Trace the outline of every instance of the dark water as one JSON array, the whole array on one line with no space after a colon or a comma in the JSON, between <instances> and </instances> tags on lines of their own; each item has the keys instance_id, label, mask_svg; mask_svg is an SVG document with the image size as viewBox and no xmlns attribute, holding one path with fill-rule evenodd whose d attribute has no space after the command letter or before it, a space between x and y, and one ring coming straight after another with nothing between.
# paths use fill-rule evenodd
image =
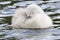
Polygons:
<instances>
[{"instance_id":1,"label":"dark water","mask_svg":"<svg viewBox=\"0 0 60 40\"><path fill-rule=\"evenodd\" d=\"M20 2L20 1L4 1L4 2L0 2L0 4L1 6L0 6L0 40L21 40L22 38L21 37L23 37L24 38L23 40L25 39L28 40L28 38L24 38L24 36L27 36L23 34L23 32L21 32L22 30L18 29L18 30L15 29L14 31L13 29L8 26L9 25L11 24L11 18L12 18L12 16L14 15L14 12L16 8L18 8L18 7L26 7L28 5L32 3L38 4L39 6L41 6L42 9L44 10L47 15L49 15L52 19L54 24L53 26L54 28L52 30L53 35L52 35L53 39L60 40L60 1L23 1L23 2ZM29 40L34 40L34 38L38 38L36 40L38 40L40 37L34 37ZM29 37L34 35L31 35ZM26 31L26 30L23 30ZM28 31L27 31L28 32ZM23 36L22 35L23 35ZM17 37L17 38L16 38ZM48 39L47 40L48 40Z\"/></svg>"}]
</instances>

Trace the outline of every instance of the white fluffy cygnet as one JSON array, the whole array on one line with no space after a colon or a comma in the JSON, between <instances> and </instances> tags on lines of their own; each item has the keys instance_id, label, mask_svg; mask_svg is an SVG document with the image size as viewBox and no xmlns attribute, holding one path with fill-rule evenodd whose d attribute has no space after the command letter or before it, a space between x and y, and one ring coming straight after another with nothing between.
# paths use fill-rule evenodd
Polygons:
<instances>
[{"instance_id":1,"label":"white fluffy cygnet","mask_svg":"<svg viewBox=\"0 0 60 40\"><path fill-rule=\"evenodd\" d=\"M15 14L12 19L12 24L13 28L47 28L52 27L52 23L53 24L51 19L48 15L47 16L44 12L39 6L35 4L30 4L32 5L28 5L27 8L18 8L15 13ZM30 16L30 18L26 18L29 17Z\"/></svg>"}]
</instances>

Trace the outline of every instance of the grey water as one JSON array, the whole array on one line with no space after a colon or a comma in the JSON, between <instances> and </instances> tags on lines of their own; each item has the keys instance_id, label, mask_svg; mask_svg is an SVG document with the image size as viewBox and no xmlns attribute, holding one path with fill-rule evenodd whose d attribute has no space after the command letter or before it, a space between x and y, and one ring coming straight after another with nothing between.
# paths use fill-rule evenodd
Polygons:
<instances>
[{"instance_id":1,"label":"grey water","mask_svg":"<svg viewBox=\"0 0 60 40\"><path fill-rule=\"evenodd\" d=\"M27 5L31 4L32 3L38 4L39 6L41 6L42 9L45 11L45 13L52 18L53 22L54 25L53 25L54 28L52 29L52 36L53 38L51 39L60 40L60 1L59 0L56 0L55 1L54 0L52 1L52 0L49 0L49 1L42 1L40 0L40 1L0 1L0 40L21 40L23 36L23 40L27 39L26 40L29 40L29 39L31 40L39 40L40 38L39 36L35 36L35 35L39 35L38 31L36 34L32 34L36 32L31 31L31 32L25 30L23 31L23 29L14 29L14 30L10 27L8 25L11 25L11 20L17 7L18 8L18 7L27 7ZM27 38L25 38L26 35L29 35ZM25 32L28 32L27 34L24 34ZM32 35L29 35L30 32ZM32 37L31 39L29 38ZM45 40L45 39L42 39ZM23 32L22 32L23 31ZM32 36L33 36L33 37ZM47 37L48 38L48 37ZM36 39L35 38L36 38ZM48 40L48 39L47 40Z\"/></svg>"}]
</instances>

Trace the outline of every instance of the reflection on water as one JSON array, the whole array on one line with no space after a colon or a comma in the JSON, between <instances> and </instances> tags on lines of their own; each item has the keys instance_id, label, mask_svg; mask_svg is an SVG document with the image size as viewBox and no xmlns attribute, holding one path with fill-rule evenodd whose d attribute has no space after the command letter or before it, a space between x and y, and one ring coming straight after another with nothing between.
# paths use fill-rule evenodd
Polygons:
<instances>
[{"instance_id":1,"label":"reflection on water","mask_svg":"<svg viewBox=\"0 0 60 40\"><path fill-rule=\"evenodd\" d=\"M1 7L0 7L0 40L25 40L26 39L26 40L38 40L42 38L46 38L42 40L45 40L46 39L46 40L49 40L50 37L48 39L48 36L47 37L41 37L39 36L40 34L38 33L38 31L40 31L41 32L41 30L38 30L38 31L37 30L34 31L34 30L32 30L30 31L30 30L25 30L23 31L23 29L14 29L14 30L10 27L7 26L11 24L11 19L14 14L14 12L17 7L26 7L28 5L32 3L34 3L40 5L42 9L45 11L45 13L50 16L53 19L53 23L55 24L53 25L54 26L54 29L52 29L52 33L53 33L52 38L54 38L54 39L60 39L60 5L59 5L60 4L60 1L46 1L44 2L44 1L23 1L23 2L19 2L19 1L17 2L17 1L14 1L12 2L12 1L9 1L8 2L6 1L6 2L0 2ZM27 34L23 34L27 32ZM37 32L35 33L35 31ZM29 35L28 37L27 35ZM14 2L14 3L13 3ZM55 37L56 36L56 37Z\"/></svg>"}]
</instances>

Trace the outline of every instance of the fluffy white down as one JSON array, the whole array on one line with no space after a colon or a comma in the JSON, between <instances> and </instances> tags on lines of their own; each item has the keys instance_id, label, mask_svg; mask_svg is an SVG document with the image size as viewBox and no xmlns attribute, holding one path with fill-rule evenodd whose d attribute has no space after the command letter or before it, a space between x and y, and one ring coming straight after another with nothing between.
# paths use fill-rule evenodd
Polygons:
<instances>
[{"instance_id":1,"label":"fluffy white down","mask_svg":"<svg viewBox=\"0 0 60 40\"><path fill-rule=\"evenodd\" d=\"M51 18L49 16L45 14L43 10L37 5L35 4L30 4L32 5L28 5L27 8L21 8L23 9L18 8L18 10L16 10L15 14L12 19L12 24L14 28L47 28L52 27L53 24ZM27 15L28 15L32 18L27 19Z\"/></svg>"},{"instance_id":2,"label":"fluffy white down","mask_svg":"<svg viewBox=\"0 0 60 40\"><path fill-rule=\"evenodd\" d=\"M14 16L12 18L12 25L10 25L14 27L12 28L20 28L21 26L19 25L21 25L25 22L26 18L26 9L24 8L20 8L16 9Z\"/></svg>"}]
</instances>

